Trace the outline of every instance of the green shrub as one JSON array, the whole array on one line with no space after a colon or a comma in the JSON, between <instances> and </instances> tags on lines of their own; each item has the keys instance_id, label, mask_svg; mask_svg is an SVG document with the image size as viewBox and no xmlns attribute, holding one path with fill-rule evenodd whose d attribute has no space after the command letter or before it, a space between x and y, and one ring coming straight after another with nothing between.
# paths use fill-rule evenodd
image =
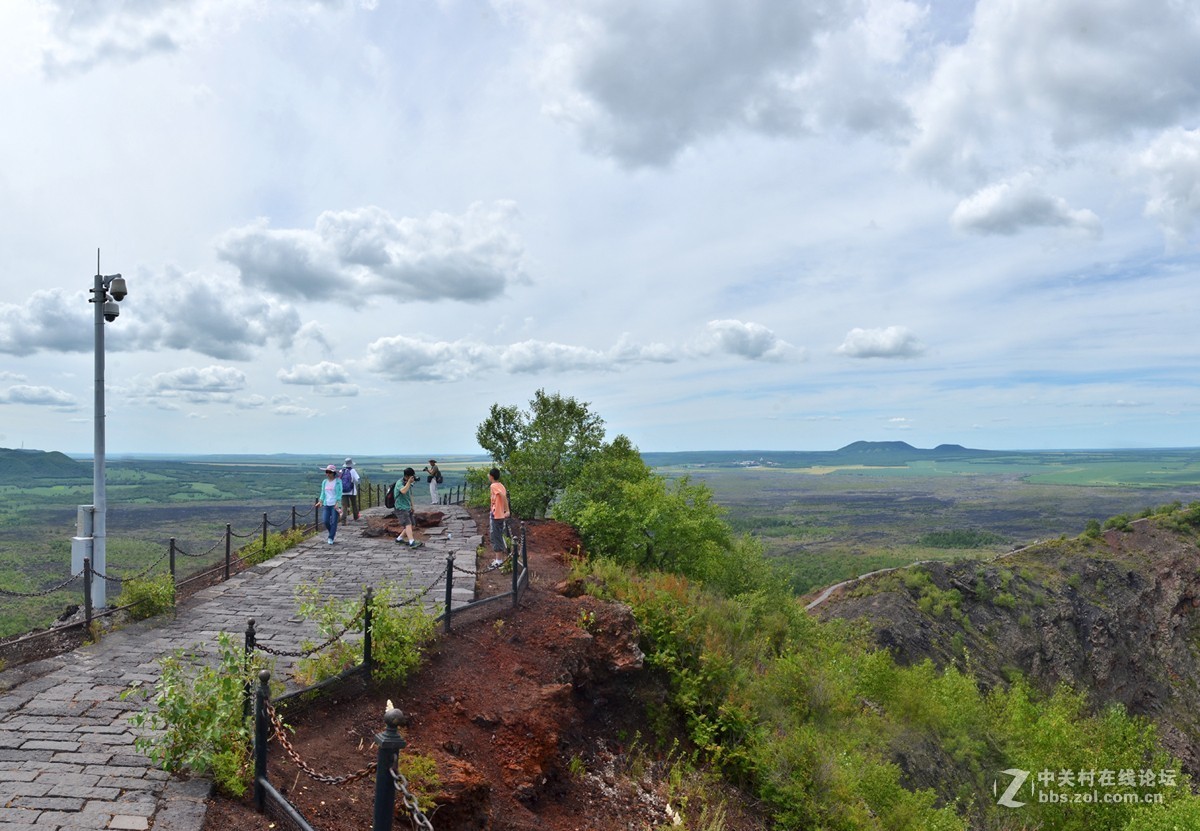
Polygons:
<instances>
[{"instance_id":1,"label":"green shrub","mask_svg":"<svg viewBox=\"0 0 1200 831\"><path fill-rule=\"evenodd\" d=\"M424 646L434 637L434 618L426 612L417 597L405 593L396 584L386 583L372 597L372 656L375 675L382 680L402 682L420 663ZM363 629L362 601L357 599L327 598L321 596L322 581L318 580L316 585L298 585L296 592L301 617L316 621L321 640L302 642L302 649L308 650L342 632L362 633ZM362 662L362 644L360 640L348 641L343 637L335 640L319 652L298 661L294 676L300 684L311 686Z\"/></svg>"},{"instance_id":2,"label":"green shrub","mask_svg":"<svg viewBox=\"0 0 1200 831\"><path fill-rule=\"evenodd\" d=\"M999 544L1006 541L1002 536L988 531L959 529L929 532L921 536L918 541L921 546L943 549L974 549Z\"/></svg>"},{"instance_id":3,"label":"green shrub","mask_svg":"<svg viewBox=\"0 0 1200 831\"><path fill-rule=\"evenodd\" d=\"M302 528L297 528L279 532L271 532L267 534L265 548L261 538L240 548L237 553L238 557L242 559L250 566L264 562L293 547L305 539L307 535Z\"/></svg>"},{"instance_id":4,"label":"green shrub","mask_svg":"<svg viewBox=\"0 0 1200 831\"><path fill-rule=\"evenodd\" d=\"M187 769L199 775L211 775L218 787L235 796L243 795L250 779L251 726L248 719L243 718L244 691L259 667L244 667L244 650L226 633L219 633L217 640L218 653L215 667L182 650L158 660L162 673L155 685L152 706L132 715L129 722L150 732L135 738L135 747L164 770L175 772ZM121 698L142 690L135 688L126 691Z\"/></svg>"},{"instance_id":5,"label":"green shrub","mask_svg":"<svg viewBox=\"0 0 1200 831\"><path fill-rule=\"evenodd\" d=\"M1103 530L1114 529L1121 531L1126 532L1131 531L1130 523L1131 521L1129 516L1125 514L1118 514L1106 520L1103 525Z\"/></svg>"},{"instance_id":6,"label":"green shrub","mask_svg":"<svg viewBox=\"0 0 1200 831\"><path fill-rule=\"evenodd\" d=\"M175 602L175 584L170 574L166 573L155 577L130 581L123 584L119 600L122 605L129 606L128 613L133 620L143 620L172 610Z\"/></svg>"}]
</instances>

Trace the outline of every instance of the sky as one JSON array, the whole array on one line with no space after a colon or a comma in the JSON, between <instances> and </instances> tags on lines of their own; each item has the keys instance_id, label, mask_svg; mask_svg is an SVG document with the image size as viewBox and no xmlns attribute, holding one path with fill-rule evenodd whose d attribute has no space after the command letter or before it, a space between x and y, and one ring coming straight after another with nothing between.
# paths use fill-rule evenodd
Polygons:
<instances>
[{"instance_id":1,"label":"sky","mask_svg":"<svg viewBox=\"0 0 1200 831\"><path fill-rule=\"evenodd\" d=\"M0 24L0 446L90 453L93 439L94 273L124 274L129 293L105 333L106 440L108 453L476 454L475 431L493 403L526 406L538 388L579 399L644 451L723 449L831 450L857 440L1002 449L1199 446L1200 5L1189 0L388 0L3 0Z\"/></svg>"}]
</instances>

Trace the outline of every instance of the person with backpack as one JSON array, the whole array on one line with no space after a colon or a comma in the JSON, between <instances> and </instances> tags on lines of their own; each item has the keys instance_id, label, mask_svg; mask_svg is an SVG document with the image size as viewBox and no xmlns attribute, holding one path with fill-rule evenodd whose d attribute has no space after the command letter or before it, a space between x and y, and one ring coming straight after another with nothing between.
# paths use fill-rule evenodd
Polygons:
<instances>
[{"instance_id":1,"label":"person with backpack","mask_svg":"<svg viewBox=\"0 0 1200 831\"><path fill-rule=\"evenodd\" d=\"M349 522L351 514L356 522L360 517L357 489L361 476L354 468L352 458L347 458L339 475L342 485L342 502L345 520Z\"/></svg>"},{"instance_id":2,"label":"person with backpack","mask_svg":"<svg viewBox=\"0 0 1200 831\"><path fill-rule=\"evenodd\" d=\"M431 504L436 505L440 503L438 487L443 481L443 477L439 469L435 460L430 459L428 466L422 469L428 474L429 489L431 497Z\"/></svg>"},{"instance_id":3,"label":"person with backpack","mask_svg":"<svg viewBox=\"0 0 1200 831\"><path fill-rule=\"evenodd\" d=\"M325 479L322 483L314 507L321 507L323 511L323 520L328 533L327 544L334 544L338 523L338 514L341 509L342 487L342 481L338 474L338 470L335 465L331 464L324 469Z\"/></svg>"},{"instance_id":4,"label":"person with backpack","mask_svg":"<svg viewBox=\"0 0 1200 831\"><path fill-rule=\"evenodd\" d=\"M417 481L414 469L408 466L403 472L402 479L397 481L393 487L395 513L404 527L400 535L396 536L396 542L403 543L407 534L407 546L414 548L423 545L415 539L414 532L415 521L412 498L412 491Z\"/></svg>"}]
</instances>

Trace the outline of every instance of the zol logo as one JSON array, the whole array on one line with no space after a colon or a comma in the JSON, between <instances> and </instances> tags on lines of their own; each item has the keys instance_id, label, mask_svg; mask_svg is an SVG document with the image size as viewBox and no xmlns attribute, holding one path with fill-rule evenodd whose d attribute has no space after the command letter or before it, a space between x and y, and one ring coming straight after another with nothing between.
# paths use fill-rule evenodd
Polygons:
<instances>
[{"instance_id":1,"label":"zol logo","mask_svg":"<svg viewBox=\"0 0 1200 831\"><path fill-rule=\"evenodd\" d=\"M1018 769L1006 769L1000 773L1013 777L1012 780L1002 794L998 796L997 803L1002 806L1013 808L1019 808L1027 803L1013 799L1030 775L1029 771ZM994 781L993 786L994 795L999 791L998 782Z\"/></svg>"}]
</instances>

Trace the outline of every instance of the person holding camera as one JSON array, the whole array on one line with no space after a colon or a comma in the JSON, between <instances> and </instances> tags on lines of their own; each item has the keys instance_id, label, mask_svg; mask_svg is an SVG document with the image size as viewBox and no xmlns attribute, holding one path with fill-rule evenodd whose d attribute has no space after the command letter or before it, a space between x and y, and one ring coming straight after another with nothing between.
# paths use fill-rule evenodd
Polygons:
<instances>
[{"instance_id":1,"label":"person holding camera","mask_svg":"<svg viewBox=\"0 0 1200 831\"><path fill-rule=\"evenodd\" d=\"M396 537L396 543L404 543L407 534L407 546L414 548L423 544L415 540L414 531L415 521L412 498L412 492L417 480L414 469L408 466L403 472L402 478L395 483L394 488L395 513L404 526L401 534Z\"/></svg>"},{"instance_id":2,"label":"person holding camera","mask_svg":"<svg viewBox=\"0 0 1200 831\"><path fill-rule=\"evenodd\" d=\"M430 459L428 465L422 469L428 476L429 489L431 497L431 504L436 505L440 502L438 486L444 480L435 460Z\"/></svg>"}]
</instances>

